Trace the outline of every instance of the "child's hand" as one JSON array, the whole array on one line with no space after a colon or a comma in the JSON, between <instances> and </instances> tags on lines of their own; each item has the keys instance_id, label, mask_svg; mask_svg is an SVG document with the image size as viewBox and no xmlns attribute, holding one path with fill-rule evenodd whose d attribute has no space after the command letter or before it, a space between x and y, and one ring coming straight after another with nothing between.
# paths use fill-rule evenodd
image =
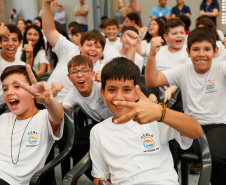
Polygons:
<instances>
[{"instance_id":1,"label":"child's hand","mask_svg":"<svg viewBox=\"0 0 226 185\"><path fill-rule=\"evenodd\" d=\"M0 37L4 37L3 36L8 38L10 36L10 32L6 26L5 27L3 22L0 27Z\"/></svg>"},{"instance_id":2,"label":"child's hand","mask_svg":"<svg viewBox=\"0 0 226 185\"><path fill-rule=\"evenodd\" d=\"M53 98L52 92L47 82L37 82L37 81L31 69L30 65L26 65L26 69L30 80L32 84L31 86L28 85L16 79L14 79L14 82L18 84L19 86L27 91L34 96L35 99L40 103L44 104L48 100Z\"/></svg>"},{"instance_id":3,"label":"child's hand","mask_svg":"<svg viewBox=\"0 0 226 185\"><path fill-rule=\"evenodd\" d=\"M149 100L150 100L155 103L157 104L158 103L158 99L157 98L154 94L151 93L149 96Z\"/></svg>"},{"instance_id":4,"label":"child's hand","mask_svg":"<svg viewBox=\"0 0 226 185\"><path fill-rule=\"evenodd\" d=\"M56 97L58 93L62 90L64 86L59 82L53 82L51 88L51 92L52 90L53 97Z\"/></svg>"},{"instance_id":5,"label":"child's hand","mask_svg":"<svg viewBox=\"0 0 226 185\"><path fill-rule=\"evenodd\" d=\"M165 94L164 103L165 103L170 100L172 95L170 90L169 89L169 88L165 90Z\"/></svg>"},{"instance_id":6,"label":"child's hand","mask_svg":"<svg viewBox=\"0 0 226 185\"><path fill-rule=\"evenodd\" d=\"M138 34L131 30L127 30L124 34L125 34L125 37L129 45L136 46L139 42L140 37L139 36Z\"/></svg>"},{"instance_id":7,"label":"child's hand","mask_svg":"<svg viewBox=\"0 0 226 185\"><path fill-rule=\"evenodd\" d=\"M137 122L141 124L143 124L155 121L156 120L160 120L162 113L162 106L158 104L156 104L149 100L141 91L139 86L137 84L135 87L136 93L138 96L139 97L139 101L135 103L136 102L118 101L114 101L115 105L117 105L129 108L132 110L126 114L115 120L113 121L117 124L119 124L129 120L132 119Z\"/></svg>"},{"instance_id":8,"label":"child's hand","mask_svg":"<svg viewBox=\"0 0 226 185\"><path fill-rule=\"evenodd\" d=\"M25 51L26 53L26 60L30 60L33 61L33 50L32 41L28 41L30 42L28 44L24 44L24 48L23 46L22 51Z\"/></svg>"},{"instance_id":9,"label":"child's hand","mask_svg":"<svg viewBox=\"0 0 226 185\"><path fill-rule=\"evenodd\" d=\"M226 50L226 37L224 37L224 41L223 39L222 43L225 47Z\"/></svg>"},{"instance_id":10,"label":"child's hand","mask_svg":"<svg viewBox=\"0 0 226 185\"><path fill-rule=\"evenodd\" d=\"M156 55L158 51L159 51L161 46L164 41L163 40L160 36L156 36L158 37L155 37L151 39L151 43L150 54L152 55Z\"/></svg>"},{"instance_id":11,"label":"child's hand","mask_svg":"<svg viewBox=\"0 0 226 185\"><path fill-rule=\"evenodd\" d=\"M100 82L101 82L101 71L98 71L95 75L95 81Z\"/></svg>"}]
</instances>

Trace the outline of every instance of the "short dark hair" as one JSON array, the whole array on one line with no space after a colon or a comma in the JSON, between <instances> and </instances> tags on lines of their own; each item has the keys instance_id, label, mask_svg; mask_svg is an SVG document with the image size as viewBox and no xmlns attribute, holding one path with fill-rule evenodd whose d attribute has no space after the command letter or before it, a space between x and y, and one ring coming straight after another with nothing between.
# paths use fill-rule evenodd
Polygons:
<instances>
[{"instance_id":1,"label":"short dark hair","mask_svg":"<svg viewBox=\"0 0 226 185\"><path fill-rule=\"evenodd\" d=\"M32 24L32 21L29 19L27 19L26 22L28 24Z\"/></svg>"},{"instance_id":2,"label":"short dark hair","mask_svg":"<svg viewBox=\"0 0 226 185\"><path fill-rule=\"evenodd\" d=\"M93 64L90 58L86 56L80 55L78 55L74 57L69 61L68 66L68 71L69 71L71 67L76 67L80 65L88 65L90 69L94 70L93 69Z\"/></svg>"},{"instance_id":3,"label":"short dark hair","mask_svg":"<svg viewBox=\"0 0 226 185\"><path fill-rule=\"evenodd\" d=\"M80 25L77 25L76 27L75 25L71 31L71 35L75 34L80 33L82 34L84 30Z\"/></svg>"},{"instance_id":4,"label":"short dark hair","mask_svg":"<svg viewBox=\"0 0 226 185\"><path fill-rule=\"evenodd\" d=\"M132 21L133 19L134 21L138 26L139 24L139 16L135 13L130 13L125 16L128 17L128 19Z\"/></svg>"},{"instance_id":5,"label":"short dark hair","mask_svg":"<svg viewBox=\"0 0 226 185\"><path fill-rule=\"evenodd\" d=\"M9 24L5 26L8 28L8 29L10 33L16 33L18 37L19 42L23 41L22 40L22 34L18 27L14 26L16 25ZM2 37L0 37L0 43L2 41Z\"/></svg>"},{"instance_id":6,"label":"short dark hair","mask_svg":"<svg viewBox=\"0 0 226 185\"><path fill-rule=\"evenodd\" d=\"M131 26L127 26L127 28L125 25L122 29L122 36L124 32L128 30L132 30L133 31L139 35L139 33L137 29L135 27Z\"/></svg>"},{"instance_id":7,"label":"short dark hair","mask_svg":"<svg viewBox=\"0 0 226 185\"><path fill-rule=\"evenodd\" d=\"M185 15L179 15L178 17L185 25L185 30L189 30L190 24L191 26L191 21L189 17Z\"/></svg>"},{"instance_id":8,"label":"short dark hair","mask_svg":"<svg viewBox=\"0 0 226 185\"><path fill-rule=\"evenodd\" d=\"M198 42L206 41L211 43L213 47L214 51L216 48L216 37L213 31L213 30L210 29L206 27L198 27L193 30L188 34L187 45L188 50L190 51L191 47L193 43Z\"/></svg>"},{"instance_id":9,"label":"short dark hair","mask_svg":"<svg viewBox=\"0 0 226 185\"><path fill-rule=\"evenodd\" d=\"M79 25L77 22L73 21L69 23L68 28L69 28Z\"/></svg>"},{"instance_id":10,"label":"short dark hair","mask_svg":"<svg viewBox=\"0 0 226 185\"><path fill-rule=\"evenodd\" d=\"M3 82L4 79L9 76L13 74L17 74L16 73L24 75L26 77L27 83L28 81L30 86L32 84L29 78L28 74L26 70L26 67L22 65L15 65L13 66L6 67L1 75L1 81ZM32 71L34 74L37 80L37 77L35 72L32 68Z\"/></svg>"},{"instance_id":11,"label":"short dark hair","mask_svg":"<svg viewBox=\"0 0 226 185\"><path fill-rule=\"evenodd\" d=\"M119 28L119 24L117 20L113 18L111 18L107 19L104 23L104 28L106 28L108 26L114 26L114 25L118 28Z\"/></svg>"},{"instance_id":12,"label":"short dark hair","mask_svg":"<svg viewBox=\"0 0 226 185\"><path fill-rule=\"evenodd\" d=\"M180 26L185 27L185 25L181 20L176 18L171 18L173 19L169 19L165 24L165 34L169 35L168 34L171 28L174 28Z\"/></svg>"},{"instance_id":13,"label":"short dark hair","mask_svg":"<svg viewBox=\"0 0 226 185\"><path fill-rule=\"evenodd\" d=\"M102 89L105 90L106 82L108 80L133 80L134 82L134 86L139 84L140 80L140 70L138 66L132 61L124 57L118 57L113 59L103 67L101 74L101 77Z\"/></svg>"},{"instance_id":14,"label":"short dark hair","mask_svg":"<svg viewBox=\"0 0 226 185\"><path fill-rule=\"evenodd\" d=\"M81 38L81 46L83 46L83 45L86 40L90 41L91 40L95 40L95 43L100 42L100 43L102 47L102 52L104 49L106 41L104 36L97 30L93 29L93 30L88 31L84 33L83 34Z\"/></svg>"}]
</instances>

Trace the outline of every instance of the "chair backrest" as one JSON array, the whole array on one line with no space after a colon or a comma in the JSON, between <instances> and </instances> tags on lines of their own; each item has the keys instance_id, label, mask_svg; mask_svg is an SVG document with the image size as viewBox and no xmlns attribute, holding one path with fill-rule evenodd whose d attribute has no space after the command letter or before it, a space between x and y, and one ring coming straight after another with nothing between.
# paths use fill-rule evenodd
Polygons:
<instances>
[{"instance_id":1,"label":"chair backrest","mask_svg":"<svg viewBox=\"0 0 226 185\"><path fill-rule=\"evenodd\" d=\"M41 179L52 170L59 164L66 159L69 155L73 145L74 140L74 136L75 132L73 120L71 112L68 109L64 108L64 130L62 138L58 141L55 142L58 144L64 145L64 147L62 151L60 152L58 156L57 156L51 161L47 164L41 169L32 176L30 183L30 185L35 185L39 184Z\"/></svg>"},{"instance_id":2,"label":"chair backrest","mask_svg":"<svg viewBox=\"0 0 226 185\"><path fill-rule=\"evenodd\" d=\"M88 152L72 169L67 173L63 180L63 185L76 185L78 180L82 174L86 172L86 170L92 165L91 156L90 158L90 153Z\"/></svg>"},{"instance_id":3,"label":"chair backrest","mask_svg":"<svg viewBox=\"0 0 226 185\"><path fill-rule=\"evenodd\" d=\"M205 134L203 131L203 135L199 138L194 140L192 146L193 151L186 151L178 158L182 160L180 161L195 162L200 162L201 164L201 170L200 174L199 183L198 185L208 185L210 181L212 167L211 162L211 156L207 139Z\"/></svg>"},{"instance_id":4,"label":"chair backrest","mask_svg":"<svg viewBox=\"0 0 226 185\"><path fill-rule=\"evenodd\" d=\"M157 98L159 103L160 102L163 102L164 100L164 89L161 87L155 88L151 88L146 85L145 81L145 77L146 76L142 75L140 77L140 82L139 84L142 92L143 92L148 98L150 94L154 94Z\"/></svg>"},{"instance_id":5,"label":"chair backrest","mask_svg":"<svg viewBox=\"0 0 226 185\"><path fill-rule=\"evenodd\" d=\"M38 78L38 82L43 81L47 81L50 76L52 73L53 72L49 72L45 73L39 76Z\"/></svg>"}]
</instances>

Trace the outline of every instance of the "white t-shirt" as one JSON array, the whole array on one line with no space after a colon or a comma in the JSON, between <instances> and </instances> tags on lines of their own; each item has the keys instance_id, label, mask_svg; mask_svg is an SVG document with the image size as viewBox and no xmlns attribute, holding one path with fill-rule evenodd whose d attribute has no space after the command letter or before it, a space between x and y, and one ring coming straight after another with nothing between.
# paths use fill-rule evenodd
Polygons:
<instances>
[{"instance_id":1,"label":"white t-shirt","mask_svg":"<svg viewBox=\"0 0 226 185\"><path fill-rule=\"evenodd\" d=\"M46 109L42 110L31 119L31 118L24 120L16 120L16 115L9 113L2 114L0 117L0 138L1 142L0 149L0 178L6 181L11 185L28 185L32 175L44 166L47 157L54 142L54 140L58 140L62 137L64 121L58 126L54 136L51 125L48 118L48 113ZM13 161L16 162L19 154L19 158L17 164L12 164L11 153L11 147L12 151ZM23 135L23 139L20 147L20 142ZM11 145L11 135L12 137L12 148ZM27 129L25 128L28 123ZM13 127L15 121L15 125L13 129ZM19 147L21 152L19 153ZM12 133L12 128L13 130L13 136Z\"/></svg>"},{"instance_id":2,"label":"white t-shirt","mask_svg":"<svg viewBox=\"0 0 226 185\"><path fill-rule=\"evenodd\" d=\"M114 124L112 121L112 116L92 128L90 135L90 153L92 161L92 176L98 178L103 177L111 180L112 183L118 185L152 184L165 185L179 185L178 180L178 176L174 168L173 159L170 151L168 142L173 139L176 139L182 149L186 149L190 147L192 143L192 139L181 136L180 133L175 130L164 123L156 122L145 124L139 124L133 121L132 120L124 124Z\"/></svg>"},{"instance_id":3,"label":"white t-shirt","mask_svg":"<svg viewBox=\"0 0 226 185\"><path fill-rule=\"evenodd\" d=\"M120 39L121 38L117 37L117 40L113 42L109 41L108 37L107 39L106 37L106 42L105 47L103 53L103 58L105 58L105 53L109 50L115 49L120 50L122 47L122 42L121 44Z\"/></svg>"},{"instance_id":4,"label":"white t-shirt","mask_svg":"<svg viewBox=\"0 0 226 185\"><path fill-rule=\"evenodd\" d=\"M103 66L107 64L109 62L114 58L119 57L124 57L126 56L122 56L119 52L119 50L115 49L110 50L106 51L106 54L104 60L102 64ZM139 68L142 73L143 63L143 57L137 53L135 54L135 58L134 62Z\"/></svg>"},{"instance_id":5,"label":"white t-shirt","mask_svg":"<svg viewBox=\"0 0 226 185\"><path fill-rule=\"evenodd\" d=\"M157 54L156 55L156 68L158 72L164 71L172 68L180 64L184 64L188 62L191 62L191 60L188 56L187 52L186 51L186 47L184 44L183 46L180 50L174 53L169 52L168 47L168 45L164 45L166 46L161 46L161 47Z\"/></svg>"},{"instance_id":6,"label":"white t-shirt","mask_svg":"<svg viewBox=\"0 0 226 185\"><path fill-rule=\"evenodd\" d=\"M8 62L2 58L1 53L0 54L0 77L5 68L10 66L17 65L22 65L24 66L25 64L26 63L20 60L15 58L16 59L12 62ZM5 102L3 98L3 96L2 83L0 79L0 104L6 103Z\"/></svg>"},{"instance_id":7,"label":"white t-shirt","mask_svg":"<svg viewBox=\"0 0 226 185\"><path fill-rule=\"evenodd\" d=\"M86 24L87 26L88 21L87 23L87 19L88 13L87 15L81 16L76 16L77 20L78 23L82 24ZM75 12L78 11L88 11L89 7L89 5L87 4L83 4L85 5L80 6L82 5L77 5L75 8Z\"/></svg>"},{"instance_id":8,"label":"white t-shirt","mask_svg":"<svg viewBox=\"0 0 226 185\"><path fill-rule=\"evenodd\" d=\"M141 49L143 53L144 65L145 66L146 66L148 54L149 54L151 46L151 40L149 43L145 40L142 40L141 45Z\"/></svg>"},{"instance_id":9,"label":"white t-shirt","mask_svg":"<svg viewBox=\"0 0 226 185\"><path fill-rule=\"evenodd\" d=\"M61 92L60 91L56 97L56 99L61 103L62 103L64 98L72 87L73 87L73 85L69 79L67 75L68 73L68 62L75 56L80 54L79 47L74 44L61 35L60 36L53 50L56 54L58 58L58 62L49 79L48 80L48 84L51 85L52 85L53 82L59 82L64 85L64 87Z\"/></svg>"},{"instance_id":10,"label":"white t-shirt","mask_svg":"<svg viewBox=\"0 0 226 185\"><path fill-rule=\"evenodd\" d=\"M102 83L93 82L91 95L87 97L83 97L74 86L69 92L65 98L63 102L63 106L64 105L70 106L72 109L77 105L79 105L85 114L98 122L99 122L113 115L112 113L107 106L100 92L101 84Z\"/></svg>"},{"instance_id":11,"label":"white t-shirt","mask_svg":"<svg viewBox=\"0 0 226 185\"><path fill-rule=\"evenodd\" d=\"M49 62L47 58L46 53L44 49L40 49L42 50L39 50L35 58L34 57L33 65L33 69L36 73L40 68L40 64L43 63L47 64L48 66Z\"/></svg>"},{"instance_id":12,"label":"white t-shirt","mask_svg":"<svg viewBox=\"0 0 226 185\"><path fill-rule=\"evenodd\" d=\"M195 72L193 64L180 65L167 71L163 71L163 73L166 77L170 85L177 85L181 90L184 111L187 115L191 116L201 124L204 125L218 123L226 123L226 117L224 105L223 105L226 100L226 86L225 88L226 80L226 61L220 62L213 62L211 67L207 73L203 74L199 74Z\"/></svg>"},{"instance_id":13,"label":"white t-shirt","mask_svg":"<svg viewBox=\"0 0 226 185\"><path fill-rule=\"evenodd\" d=\"M218 50L217 57L221 56L226 54L226 51L225 46L220 42L222 41L216 41L216 46L217 44Z\"/></svg>"}]
</instances>

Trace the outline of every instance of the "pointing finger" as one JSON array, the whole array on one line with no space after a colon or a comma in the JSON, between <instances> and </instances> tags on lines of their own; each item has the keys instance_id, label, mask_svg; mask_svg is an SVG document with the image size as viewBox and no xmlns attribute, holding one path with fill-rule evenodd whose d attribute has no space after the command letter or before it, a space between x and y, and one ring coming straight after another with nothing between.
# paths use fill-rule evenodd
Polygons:
<instances>
[{"instance_id":1,"label":"pointing finger","mask_svg":"<svg viewBox=\"0 0 226 185\"><path fill-rule=\"evenodd\" d=\"M26 67L27 72L30 80L32 84L36 84L37 82L37 81L31 69L30 65L27 64Z\"/></svg>"}]
</instances>

